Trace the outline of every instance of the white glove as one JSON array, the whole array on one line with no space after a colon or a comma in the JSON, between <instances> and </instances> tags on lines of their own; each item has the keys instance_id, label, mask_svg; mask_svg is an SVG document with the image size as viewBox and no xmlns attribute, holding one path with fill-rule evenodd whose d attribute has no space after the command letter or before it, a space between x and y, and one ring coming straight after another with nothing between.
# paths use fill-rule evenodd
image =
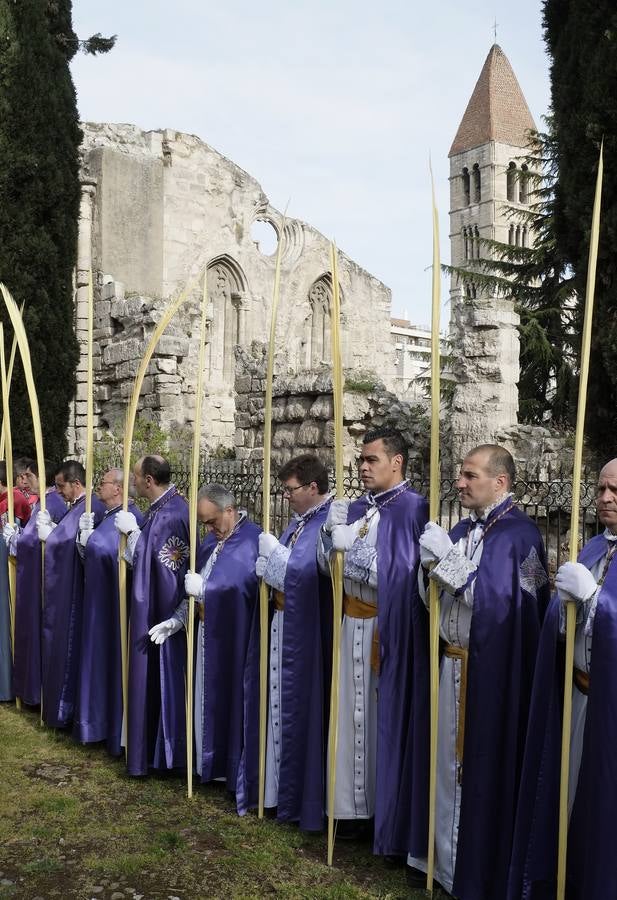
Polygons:
<instances>
[{"instance_id":1,"label":"white glove","mask_svg":"<svg viewBox=\"0 0 617 900\"><path fill-rule=\"evenodd\" d=\"M182 621L175 616L152 627L148 633L152 642L158 645L162 645L169 637L179 631L183 626Z\"/></svg>"},{"instance_id":2,"label":"white glove","mask_svg":"<svg viewBox=\"0 0 617 900\"><path fill-rule=\"evenodd\" d=\"M332 502L329 508L328 513L324 527L327 533L331 533L333 528L338 525L346 525L350 501L346 499L337 499Z\"/></svg>"},{"instance_id":3,"label":"white glove","mask_svg":"<svg viewBox=\"0 0 617 900\"><path fill-rule=\"evenodd\" d=\"M440 526L434 522L429 521L419 539L421 563L426 567L433 563L438 562L449 552L452 547L452 543L446 531Z\"/></svg>"},{"instance_id":4,"label":"white glove","mask_svg":"<svg viewBox=\"0 0 617 900\"><path fill-rule=\"evenodd\" d=\"M259 578L263 578L266 570L267 562L267 558L264 556L258 556L256 560L255 567L256 576Z\"/></svg>"},{"instance_id":5,"label":"white glove","mask_svg":"<svg viewBox=\"0 0 617 900\"><path fill-rule=\"evenodd\" d=\"M347 552L354 544L357 538L357 534L354 528L348 525L338 524L333 527L331 533L333 549Z\"/></svg>"},{"instance_id":6,"label":"white glove","mask_svg":"<svg viewBox=\"0 0 617 900\"><path fill-rule=\"evenodd\" d=\"M90 536L92 535L94 529L85 528L80 530L78 536L78 541L81 546L85 548Z\"/></svg>"},{"instance_id":7,"label":"white glove","mask_svg":"<svg viewBox=\"0 0 617 900\"><path fill-rule=\"evenodd\" d=\"M568 602L586 601L592 597L598 586L595 579L587 567L580 563L566 562L558 569L555 580L555 585L561 600Z\"/></svg>"},{"instance_id":8,"label":"white glove","mask_svg":"<svg viewBox=\"0 0 617 900\"><path fill-rule=\"evenodd\" d=\"M78 525L80 531L93 531L95 526L94 513L90 512L90 513L83 512L79 519L79 527Z\"/></svg>"},{"instance_id":9,"label":"white glove","mask_svg":"<svg viewBox=\"0 0 617 900\"><path fill-rule=\"evenodd\" d=\"M10 547L11 542L18 533L16 527L10 525L8 522L4 527L2 533L3 538L7 547Z\"/></svg>"},{"instance_id":10,"label":"white glove","mask_svg":"<svg viewBox=\"0 0 617 900\"><path fill-rule=\"evenodd\" d=\"M40 510L37 514L36 522L37 528L41 526L49 526L53 525L52 520L50 514L47 510Z\"/></svg>"},{"instance_id":11,"label":"white glove","mask_svg":"<svg viewBox=\"0 0 617 900\"><path fill-rule=\"evenodd\" d=\"M37 531L38 537L40 541L45 542L54 529L55 525L51 526L37 525Z\"/></svg>"},{"instance_id":12,"label":"white glove","mask_svg":"<svg viewBox=\"0 0 617 900\"><path fill-rule=\"evenodd\" d=\"M129 535L128 534L134 531L138 531L139 529L135 515L131 512L123 510L120 510L116 515L114 519L114 523L117 530L121 533Z\"/></svg>"},{"instance_id":13,"label":"white glove","mask_svg":"<svg viewBox=\"0 0 617 900\"><path fill-rule=\"evenodd\" d=\"M259 535L258 546L259 555L267 559L275 549L279 546L279 542L275 536L267 532L263 532Z\"/></svg>"},{"instance_id":14,"label":"white glove","mask_svg":"<svg viewBox=\"0 0 617 900\"><path fill-rule=\"evenodd\" d=\"M191 596L199 600L203 596L204 586L204 582L201 574L189 571L185 575L184 584L185 592L187 597Z\"/></svg>"}]
</instances>

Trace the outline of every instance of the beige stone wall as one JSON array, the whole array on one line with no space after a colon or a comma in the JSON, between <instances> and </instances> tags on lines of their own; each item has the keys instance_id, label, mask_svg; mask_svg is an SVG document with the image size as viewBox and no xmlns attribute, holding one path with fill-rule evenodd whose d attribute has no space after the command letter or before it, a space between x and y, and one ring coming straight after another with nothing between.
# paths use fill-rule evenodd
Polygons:
<instances>
[{"instance_id":1,"label":"beige stone wall","mask_svg":"<svg viewBox=\"0 0 617 900\"><path fill-rule=\"evenodd\" d=\"M204 431L204 442L211 448L221 445L232 447L234 438L234 346L249 347L252 340L267 341L276 257L263 255L250 233L254 221L268 221L280 235L283 215L271 206L258 181L196 137L171 130L145 132L132 125L85 124L82 169L85 196L82 204L77 304L78 327L83 323L88 267L95 272L99 423L103 425L122 416L137 361L166 304L208 265L209 320ZM315 368L329 360L329 302L331 287L328 239L306 223L292 218L285 226L277 339L280 369L291 374ZM390 290L342 253L339 260L343 331L341 344L346 367L375 370L386 385L392 382L394 369L390 338ZM166 427L182 426L193 419L200 288L198 284L175 320L171 333L175 342L155 355L165 361L160 371L156 360L144 393L144 407ZM81 406L85 367L82 358L71 440L78 451L84 438Z\"/></svg>"}]
</instances>

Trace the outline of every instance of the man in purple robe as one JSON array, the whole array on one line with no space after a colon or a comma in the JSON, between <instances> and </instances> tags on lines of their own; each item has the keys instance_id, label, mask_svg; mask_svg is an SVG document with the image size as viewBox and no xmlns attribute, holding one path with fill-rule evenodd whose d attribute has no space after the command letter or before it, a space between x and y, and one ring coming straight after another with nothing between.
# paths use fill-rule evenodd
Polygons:
<instances>
[{"instance_id":1,"label":"man in purple robe","mask_svg":"<svg viewBox=\"0 0 617 900\"><path fill-rule=\"evenodd\" d=\"M461 504L472 512L448 534L437 523L429 522L420 540L423 564L441 588L440 631L442 650L440 669L435 854L435 879L459 900L494 900L505 897L533 673L541 623L548 601L548 580L543 543L536 525L516 507L511 490L516 475L511 453L497 445L481 445L470 452L463 462L457 484ZM426 857L412 847L409 863L416 870L426 871ZM419 887L425 877L413 869L409 875ZM428 769L417 773L428 781Z\"/></svg>"},{"instance_id":2,"label":"man in purple robe","mask_svg":"<svg viewBox=\"0 0 617 900\"><path fill-rule=\"evenodd\" d=\"M202 782L225 781L228 790L235 793L240 761L245 747L247 725L250 714L244 676L252 624L258 608L258 582L255 571L260 528L248 519L245 511L238 509L233 495L223 485L212 483L202 487L198 494L197 515L208 531L197 555L197 572L188 572L185 577L185 593L198 601L199 625L197 629L194 704L195 765ZM151 640L161 646L187 623L188 602L184 599L171 617L150 629Z\"/></svg>"},{"instance_id":3,"label":"man in purple robe","mask_svg":"<svg viewBox=\"0 0 617 900\"><path fill-rule=\"evenodd\" d=\"M122 510L115 515L115 527L128 537L126 557L133 569L130 610L128 709L127 714L127 768L130 775L146 775L149 767L168 769L183 767L186 763L186 726L184 681L186 664L186 640L184 634L174 634L160 647L150 641L148 631L157 623L170 618L184 596L184 581L189 551L188 504L171 482L170 464L162 457L155 455L142 457L133 468L136 494L151 501L141 530L133 513Z\"/></svg>"},{"instance_id":4,"label":"man in purple robe","mask_svg":"<svg viewBox=\"0 0 617 900\"><path fill-rule=\"evenodd\" d=\"M328 798L328 806L333 802L339 837L354 835L361 824L374 816L374 852L403 861L416 831L410 810L426 808L426 783L413 779L413 762L426 756L425 738L428 720L427 617L418 592L419 538L427 519L427 501L412 490L405 477L409 452L399 432L382 427L365 435L359 461L359 474L368 493L353 503L339 499L332 503L322 534L319 549L322 568L333 549L344 551L344 614L342 627L338 737L335 798Z\"/></svg>"},{"instance_id":5,"label":"man in purple robe","mask_svg":"<svg viewBox=\"0 0 617 900\"><path fill-rule=\"evenodd\" d=\"M617 553L617 459L612 460L600 471L596 501L598 516L606 530L586 543L576 563L567 562L559 568L555 583L557 588L543 626L535 676L516 825L515 841L507 900L555 900L556 887L564 666L565 604L576 603L576 622L570 742L566 895L567 900L605 900L617 896L617 868L614 851L614 819L617 800L617 678L617 564L613 561Z\"/></svg>"},{"instance_id":6,"label":"man in purple robe","mask_svg":"<svg viewBox=\"0 0 617 900\"><path fill-rule=\"evenodd\" d=\"M11 554L17 557L15 625L15 652L13 670L13 680L15 695L28 705L39 705L41 697L41 672L42 564L41 542L38 535L36 519L40 506L38 501L24 530L4 525L3 536ZM53 523L58 524L67 512L67 504L56 490L55 479L57 467L50 464L46 468L46 506ZM40 490L37 464L33 460L23 474L27 478L31 493L38 495Z\"/></svg>"},{"instance_id":7,"label":"man in purple robe","mask_svg":"<svg viewBox=\"0 0 617 900\"><path fill-rule=\"evenodd\" d=\"M279 540L267 533L260 535L257 574L269 584L272 607L270 631L269 676L265 794L265 807L274 810L280 821L298 822L302 829L313 831L323 829L325 804L325 773L327 718L330 685L332 600L329 579L320 573L317 561L317 541L330 505L327 470L316 456L305 454L291 460L280 469L278 475L294 515Z\"/></svg>"},{"instance_id":8,"label":"man in purple robe","mask_svg":"<svg viewBox=\"0 0 617 900\"><path fill-rule=\"evenodd\" d=\"M83 593L83 564L76 545L79 521L85 507L85 470L79 461L69 460L60 465L55 478L56 489L69 506L68 511L56 525L49 510L39 510L36 517L38 538L45 543L44 586L44 599L42 623L42 681L43 721L51 727L64 727L71 723L74 714L77 688ZM104 516L104 507L98 499L93 495L92 506L95 524Z\"/></svg>"},{"instance_id":9,"label":"man in purple robe","mask_svg":"<svg viewBox=\"0 0 617 900\"><path fill-rule=\"evenodd\" d=\"M122 708L122 658L121 654L118 570L119 533L114 526L114 515L122 508L123 488L123 471L113 467L103 475L98 487L98 495L106 510L103 519L97 527L93 529L94 515L84 513L80 520L78 547L82 552L84 567L83 613L80 646L79 686L73 732L75 739L84 743L106 740L109 752L113 755L121 754ZM140 527L144 518L132 501L128 507Z\"/></svg>"}]
</instances>

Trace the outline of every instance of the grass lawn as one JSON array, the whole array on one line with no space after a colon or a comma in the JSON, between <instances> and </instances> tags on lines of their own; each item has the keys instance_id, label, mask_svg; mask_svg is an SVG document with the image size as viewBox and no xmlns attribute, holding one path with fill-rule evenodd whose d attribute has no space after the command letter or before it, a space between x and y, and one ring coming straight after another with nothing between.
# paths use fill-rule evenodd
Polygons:
<instances>
[{"instance_id":1,"label":"grass lawn","mask_svg":"<svg viewBox=\"0 0 617 900\"><path fill-rule=\"evenodd\" d=\"M388 870L380 859L371 855L369 844L336 843L334 868L326 867L326 841L323 835L304 835L297 828L250 816L239 818L230 797L222 787L196 785L194 798L187 800L185 782L175 777L128 778L122 762L109 758L101 746L78 747L66 734L41 728L33 711L18 712L13 705L0 704L0 896L44 900L54 897L71 897L101 900L172 898L195 900L199 898L257 898L270 896L288 898L426 898L425 892L408 892L402 869Z\"/></svg>"}]
</instances>

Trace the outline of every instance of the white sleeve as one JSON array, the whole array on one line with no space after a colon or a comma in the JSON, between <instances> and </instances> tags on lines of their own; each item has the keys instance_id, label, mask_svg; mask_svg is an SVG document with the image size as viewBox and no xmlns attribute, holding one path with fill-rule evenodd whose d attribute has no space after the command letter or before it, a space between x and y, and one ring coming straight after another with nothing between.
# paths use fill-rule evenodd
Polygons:
<instances>
[{"instance_id":1,"label":"white sleeve","mask_svg":"<svg viewBox=\"0 0 617 900\"><path fill-rule=\"evenodd\" d=\"M276 590L283 592L287 566L291 553L291 549L279 543L277 547L272 551L268 557L266 564L263 578L265 582Z\"/></svg>"}]
</instances>

